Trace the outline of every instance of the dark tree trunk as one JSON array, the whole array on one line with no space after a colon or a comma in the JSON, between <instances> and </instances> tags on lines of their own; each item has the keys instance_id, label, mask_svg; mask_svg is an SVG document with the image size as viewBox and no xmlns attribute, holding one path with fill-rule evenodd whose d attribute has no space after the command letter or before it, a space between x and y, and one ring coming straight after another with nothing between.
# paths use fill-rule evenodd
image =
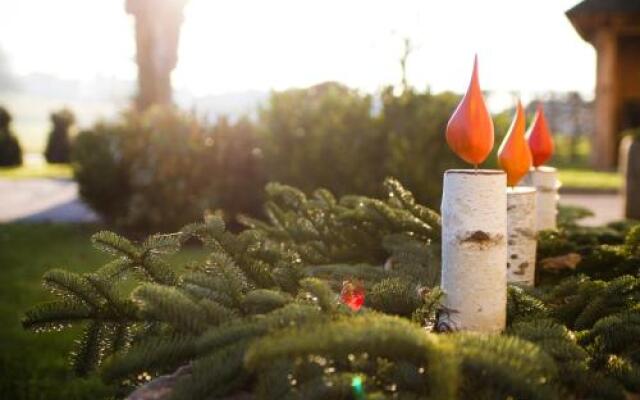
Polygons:
<instances>
[{"instance_id":1,"label":"dark tree trunk","mask_svg":"<svg viewBox=\"0 0 640 400\"><path fill-rule=\"evenodd\" d=\"M630 145L628 146L625 169L626 173L625 180L625 218L640 220L640 138L637 137L632 140Z\"/></svg>"}]
</instances>

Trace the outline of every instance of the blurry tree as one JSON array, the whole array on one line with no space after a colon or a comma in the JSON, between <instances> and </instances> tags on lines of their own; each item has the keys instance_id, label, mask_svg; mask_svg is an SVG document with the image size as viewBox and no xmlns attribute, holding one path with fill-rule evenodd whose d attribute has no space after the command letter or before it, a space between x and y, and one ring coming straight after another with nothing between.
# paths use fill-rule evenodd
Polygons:
<instances>
[{"instance_id":1,"label":"blurry tree","mask_svg":"<svg viewBox=\"0 0 640 400\"><path fill-rule=\"evenodd\" d=\"M406 92L408 90L409 86L407 78L407 62L409 57L414 50L410 38L406 37L403 40L403 51L401 55L400 61L401 71L401 83L403 92Z\"/></svg>"},{"instance_id":2,"label":"blurry tree","mask_svg":"<svg viewBox=\"0 0 640 400\"><path fill-rule=\"evenodd\" d=\"M22 151L18 141L11 131L10 126L11 120L11 116L7 110L0 106L0 166L18 166L22 164Z\"/></svg>"},{"instance_id":3,"label":"blurry tree","mask_svg":"<svg viewBox=\"0 0 640 400\"><path fill-rule=\"evenodd\" d=\"M171 104L171 73L177 63L177 54L181 24L183 19L183 8L189 0L126 0L126 11L135 17L136 40L137 54L139 91L137 101L138 110L144 110L154 104L165 105Z\"/></svg>"},{"instance_id":4,"label":"blurry tree","mask_svg":"<svg viewBox=\"0 0 640 400\"><path fill-rule=\"evenodd\" d=\"M53 113L50 116L53 127L52 131L50 132L45 152L45 157L48 163L68 163L70 160L70 133L69 131L75 122L75 118L72 112L67 109L63 109Z\"/></svg>"},{"instance_id":5,"label":"blurry tree","mask_svg":"<svg viewBox=\"0 0 640 400\"><path fill-rule=\"evenodd\" d=\"M412 191L421 203L437 206L440 200L443 173L446 169L460 167L461 163L449 149L444 138L444 133L450 116L459 101L459 96L450 92L434 95L428 92L419 93L410 88L400 95L394 95L392 87L388 87L382 91L382 113L379 118L379 128L383 133L382 147L384 151L380 159L384 170L383 175L396 177Z\"/></svg>"},{"instance_id":6,"label":"blurry tree","mask_svg":"<svg viewBox=\"0 0 640 400\"><path fill-rule=\"evenodd\" d=\"M354 191L370 195L378 195L378 183L388 176L395 176L414 192L419 201L434 206L439 202L443 170L461 165L445 143L444 134L448 120L459 99L457 95L450 93L434 95L428 92L419 93L408 87L404 93L397 95L391 86L384 89L381 95L381 111L373 114L371 97L336 83L326 83L306 89L299 89L273 94L268 105L262 110L259 125L265 155L265 166L269 179L311 190L318 186L327 188L341 195Z\"/></svg>"},{"instance_id":7,"label":"blurry tree","mask_svg":"<svg viewBox=\"0 0 640 400\"><path fill-rule=\"evenodd\" d=\"M259 126L265 160L265 168L270 179L297 186L305 190L311 190L319 186L335 191L340 195L354 191L370 195L376 192L384 175L384 142L371 114L372 96L362 94L339 83L328 82L305 89L296 89L272 94L267 106L260 111Z\"/></svg>"}]
</instances>

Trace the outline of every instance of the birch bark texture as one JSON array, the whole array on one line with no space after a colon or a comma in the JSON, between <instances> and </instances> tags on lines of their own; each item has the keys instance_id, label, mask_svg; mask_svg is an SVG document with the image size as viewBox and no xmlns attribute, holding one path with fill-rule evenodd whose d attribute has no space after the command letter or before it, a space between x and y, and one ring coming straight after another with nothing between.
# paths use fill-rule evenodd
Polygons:
<instances>
[{"instance_id":1,"label":"birch bark texture","mask_svg":"<svg viewBox=\"0 0 640 400\"><path fill-rule=\"evenodd\" d=\"M437 329L441 331L466 330L480 332L496 333L504 330L506 322L507 262L507 216L506 173L498 170L449 170L445 172L442 205L442 264L441 287L445 293L442 310L439 315Z\"/></svg>"},{"instance_id":2,"label":"birch bark texture","mask_svg":"<svg viewBox=\"0 0 640 400\"><path fill-rule=\"evenodd\" d=\"M537 192L536 199L536 231L549 230L555 230L557 227L557 210L559 197L558 192L561 185L557 178L557 169L550 167L542 166L531 170L523 180L522 186L535 187Z\"/></svg>"},{"instance_id":3,"label":"birch bark texture","mask_svg":"<svg viewBox=\"0 0 640 400\"><path fill-rule=\"evenodd\" d=\"M508 282L526 286L535 286L536 249L537 245L536 220L536 189L532 187L516 187L507 189L507 211L508 249L507 272Z\"/></svg>"}]
</instances>

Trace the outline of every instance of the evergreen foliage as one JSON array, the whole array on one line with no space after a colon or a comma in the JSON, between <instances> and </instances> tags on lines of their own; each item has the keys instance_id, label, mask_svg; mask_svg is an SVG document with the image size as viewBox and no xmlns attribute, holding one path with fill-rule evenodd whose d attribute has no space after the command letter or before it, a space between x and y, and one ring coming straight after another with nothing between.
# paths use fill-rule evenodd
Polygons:
<instances>
[{"instance_id":1,"label":"evergreen foliage","mask_svg":"<svg viewBox=\"0 0 640 400\"><path fill-rule=\"evenodd\" d=\"M0 106L0 167L11 166L20 166L22 163L22 151L19 143L17 139L10 129L11 116L7 110Z\"/></svg>"},{"instance_id":2,"label":"evergreen foliage","mask_svg":"<svg viewBox=\"0 0 640 400\"><path fill-rule=\"evenodd\" d=\"M57 163L69 163L71 150L70 132L69 131L75 122L75 117L71 111L67 109L63 109L53 113L50 116L53 127L49 135L44 155L48 163L54 164Z\"/></svg>"},{"instance_id":3,"label":"evergreen foliage","mask_svg":"<svg viewBox=\"0 0 640 400\"><path fill-rule=\"evenodd\" d=\"M85 328L73 359L79 374L97 370L105 381L120 384L124 395L149 380L181 370L163 399L255 398L259 399L452 399L566 399L622 399L640 392L640 285L639 270L640 226L615 225L605 228L580 228L570 217L557 234L546 233L540 254L559 255L578 250L585 257L574 271L540 273L543 284L534 289L508 288L508 329L503 335L434 332L442 294L438 284L440 220L435 212L418 204L397 180L386 180L384 200L350 195L337 198L327 190L317 190L309 196L290 186L272 184L267 187L266 221L244 217L245 231L230 233L221 217L211 214L201 223L194 223L171 235L154 235L137 244L111 232L98 232L93 238L94 245L114 258L94 273L74 274L55 269L44 276L44 284L59 298L28 311L22 324L37 331L62 329L71 324L82 324ZM170 269L165 259L195 239L211 251L205 260L188 264L181 272ZM352 280L362 281L366 291L365 307L356 312L341 302L340 288ZM596 250L616 256L596 256Z\"/></svg>"}]
</instances>

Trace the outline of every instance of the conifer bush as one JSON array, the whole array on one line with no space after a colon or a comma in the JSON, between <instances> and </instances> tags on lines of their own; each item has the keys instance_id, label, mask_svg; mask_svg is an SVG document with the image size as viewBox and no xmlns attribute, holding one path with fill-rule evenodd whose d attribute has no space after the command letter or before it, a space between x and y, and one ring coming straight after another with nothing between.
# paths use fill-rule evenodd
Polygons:
<instances>
[{"instance_id":1,"label":"conifer bush","mask_svg":"<svg viewBox=\"0 0 640 400\"><path fill-rule=\"evenodd\" d=\"M70 130L75 122L75 116L69 109L63 109L51 114L50 118L53 126L52 130L49 135L44 155L48 163L54 164L59 163L70 163L71 142L70 135Z\"/></svg>"},{"instance_id":2,"label":"conifer bush","mask_svg":"<svg viewBox=\"0 0 640 400\"><path fill-rule=\"evenodd\" d=\"M22 151L18 140L11 130L10 125L12 118L8 111L4 108L0 106L0 166L10 166L8 167L19 166L22 164Z\"/></svg>"},{"instance_id":3,"label":"conifer bush","mask_svg":"<svg viewBox=\"0 0 640 400\"><path fill-rule=\"evenodd\" d=\"M199 218L205 210L224 210L230 217L240 212L251 212L259 207L260 197L255 195L255 188L263 185L262 172L258 166L259 157L250 123L244 119L232 124L225 118L210 126L192 115L172 109L152 109L143 114L132 112L123 114L118 121L97 123L93 128L78 135L73 146L72 165L82 198L112 226L134 233L144 233L156 231L171 231L184 224Z\"/></svg>"},{"instance_id":4,"label":"conifer bush","mask_svg":"<svg viewBox=\"0 0 640 400\"><path fill-rule=\"evenodd\" d=\"M586 256L576 269L562 274L541 269L542 284L532 290L511 286L508 293L508 330L501 335L436 332L442 292L438 289L440 218L434 211L417 203L412 194L393 178L385 182L386 197L380 199L349 195L338 197L323 188L309 195L288 185L274 184L267 186L265 220L243 217L244 230L232 234L218 215L208 215L203 222L190 224L173 234L156 234L139 243L110 232L99 232L92 237L95 247L113 256L111 261L91 273L77 274L54 269L44 276L44 283L58 298L26 312L23 327L37 331L58 330L74 324L85 327L72 359L78 375L96 373L132 398L195 399L283 399L406 399L499 398L528 399L625 399L640 392L640 277L640 226L612 225L604 236L601 228L581 228L571 220L554 235L547 234L541 249L578 249ZM203 262L191 262L179 271L170 269L165 259L191 240L199 240L211 253ZM365 301L361 310L346 301L345 288L357 280L364 289ZM612 251L620 257L589 259L586 248Z\"/></svg>"}]
</instances>

